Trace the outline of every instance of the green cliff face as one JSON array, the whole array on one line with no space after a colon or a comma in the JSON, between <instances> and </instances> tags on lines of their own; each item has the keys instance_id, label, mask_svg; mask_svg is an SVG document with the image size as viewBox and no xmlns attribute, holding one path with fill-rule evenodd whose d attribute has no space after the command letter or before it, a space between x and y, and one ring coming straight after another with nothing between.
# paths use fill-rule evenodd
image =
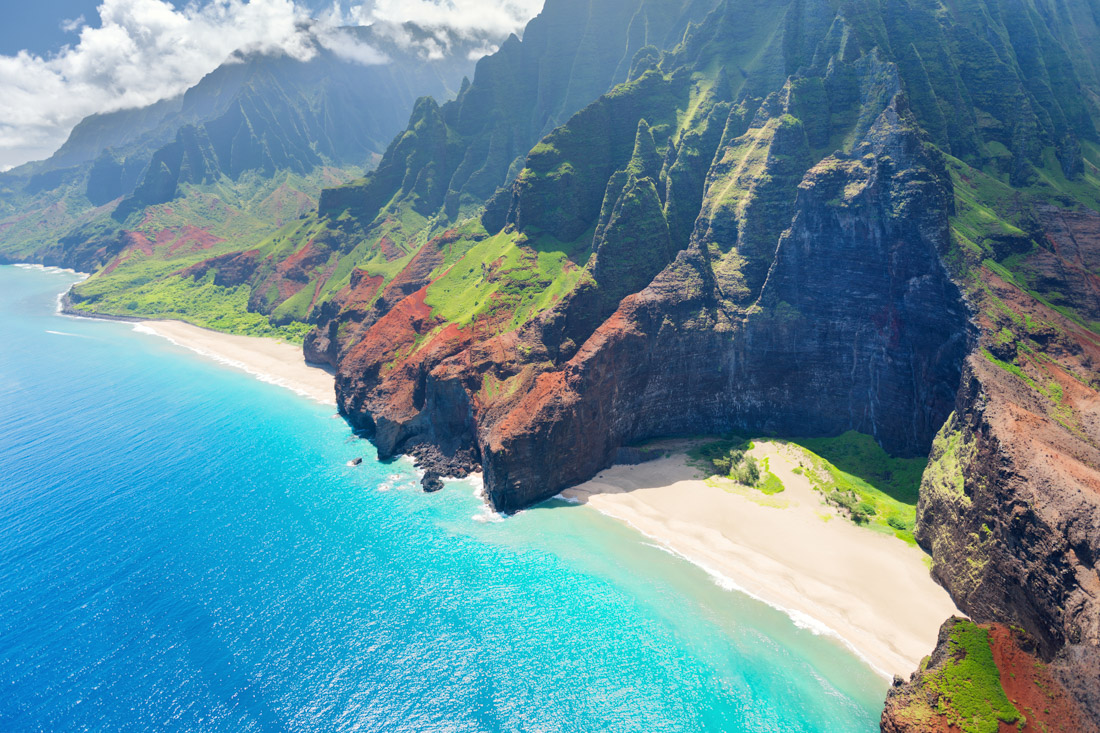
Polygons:
<instances>
[{"instance_id":1,"label":"green cliff face","mask_svg":"<svg viewBox=\"0 0 1100 733\"><path fill-rule=\"evenodd\" d=\"M995 625L978 625L967 619L954 617L943 623L935 650L907 682L896 677L887 698L881 728L884 733L959 731L966 733L996 733L1007 730L1063 732L1096 730L1049 669L1036 655L1032 641L1021 629Z\"/></svg>"}]
</instances>

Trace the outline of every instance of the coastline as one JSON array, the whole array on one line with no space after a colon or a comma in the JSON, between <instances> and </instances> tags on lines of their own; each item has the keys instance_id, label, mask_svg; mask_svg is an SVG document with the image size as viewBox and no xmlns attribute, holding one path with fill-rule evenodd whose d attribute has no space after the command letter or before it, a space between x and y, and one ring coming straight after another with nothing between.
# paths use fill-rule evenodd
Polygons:
<instances>
[{"instance_id":1,"label":"coastline","mask_svg":"<svg viewBox=\"0 0 1100 733\"><path fill-rule=\"evenodd\" d=\"M162 320L80 312L73 310L69 304L69 289L58 295L58 313L74 318L115 321L130 323L137 332L159 337L218 363L246 373L262 381L291 390L297 394L323 404L335 407L335 375L330 368L306 362L301 346L271 338L236 335L212 330L177 320ZM16 263L14 267L69 273L85 279L91 275L70 269L30 263Z\"/></svg>"},{"instance_id":2,"label":"coastline","mask_svg":"<svg viewBox=\"0 0 1100 733\"><path fill-rule=\"evenodd\" d=\"M159 337L219 363L244 372L262 381L282 387L322 404L335 406L335 378L330 369L307 363L299 346L270 338L235 335L209 330L180 321L170 320L133 320L135 331Z\"/></svg>"},{"instance_id":3,"label":"coastline","mask_svg":"<svg viewBox=\"0 0 1100 733\"><path fill-rule=\"evenodd\" d=\"M741 591L786 613L800 627L835 637L884 678L912 671L933 646L942 620L958 612L944 590L931 580L921 551L892 537L857 527L825 505L806 479L791 472L798 460L786 460L779 444L759 443L753 453L768 458L787 490L771 497L720 479L704 481L682 452L639 465L614 465L587 482L562 492L561 499L586 505L630 526L666 551L702 568L723 588ZM88 315L67 310L62 296L61 310L71 317L126 321L138 332L156 336L202 356L325 405L335 406L334 376L328 369L306 363L301 347L274 339L226 334L179 321ZM486 511L472 518L481 522L501 519L486 506Z\"/></svg>"},{"instance_id":4,"label":"coastline","mask_svg":"<svg viewBox=\"0 0 1100 733\"><path fill-rule=\"evenodd\" d=\"M804 477L794 475L774 444L761 443L754 452L761 458L770 455L772 468L788 489L770 498L754 490L702 480L682 452L643 464L612 466L584 484L565 490L560 498L588 506L630 526L664 550L705 570L723 589L740 591L786 613L797 626L836 638L884 678L912 671L933 646L942 619L958 612L944 591L930 579L921 551L891 537L854 526L825 507ZM335 406L334 376L329 369L306 363L301 347L274 339L226 334L179 321L92 315L69 310L64 293L59 299L59 310L70 317L129 322L137 332L159 337L206 358L326 405ZM486 503L484 511L471 518L480 522L503 521ZM469 481L480 497L480 474L464 478L445 479L447 483ZM843 571L839 576L830 572L839 558Z\"/></svg>"},{"instance_id":5,"label":"coastline","mask_svg":"<svg viewBox=\"0 0 1100 733\"><path fill-rule=\"evenodd\" d=\"M724 479L703 479L699 470L691 466L685 453L677 452L646 464L612 466L587 482L562 492L561 499L586 505L633 527L666 550L702 568L723 588L741 591L786 613L801 627L835 637L885 678L909 674L934 647L940 625L948 616L960 614L944 589L932 579L921 550L891 536L855 525L826 505L804 476L792 472L798 466L797 453L777 443L761 442L751 452L760 459L769 458L772 471L782 480L786 491L770 496Z\"/></svg>"}]
</instances>

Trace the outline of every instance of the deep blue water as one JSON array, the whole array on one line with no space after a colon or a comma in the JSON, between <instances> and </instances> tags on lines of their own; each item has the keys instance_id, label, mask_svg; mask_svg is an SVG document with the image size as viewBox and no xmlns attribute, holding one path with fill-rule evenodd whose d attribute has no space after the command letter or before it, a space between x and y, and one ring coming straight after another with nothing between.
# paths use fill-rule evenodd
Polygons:
<instances>
[{"instance_id":1,"label":"deep blue water","mask_svg":"<svg viewBox=\"0 0 1100 733\"><path fill-rule=\"evenodd\" d=\"M117 323L73 319L55 315L56 298L74 279L71 274L0 266L0 731L335 731L874 731L886 684L836 642L795 627L783 614L740 594L724 591L700 571L587 508L552 502L499 523L474 520L484 512L469 485L457 483L431 497L407 487L415 477L405 464L383 465L331 410ZM367 457L359 469L344 465L355 456Z\"/></svg>"}]
</instances>

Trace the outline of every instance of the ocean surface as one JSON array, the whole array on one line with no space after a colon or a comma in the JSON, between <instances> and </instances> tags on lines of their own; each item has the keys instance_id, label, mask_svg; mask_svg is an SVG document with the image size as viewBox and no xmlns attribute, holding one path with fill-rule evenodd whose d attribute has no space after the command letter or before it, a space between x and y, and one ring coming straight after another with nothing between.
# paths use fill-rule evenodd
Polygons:
<instances>
[{"instance_id":1,"label":"ocean surface","mask_svg":"<svg viewBox=\"0 0 1100 733\"><path fill-rule=\"evenodd\" d=\"M651 545L644 537L588 508L554 501L499 522L487 513L470 483L455 482L436 495L415 490L416 475L405 462L385 464L329 409L121 324L58 316L56 299L77 277L68 272L0 266L0 731L13 731L830 731L875 731L887 684L835 640L798 627L784 614L737 592L724 590L701 570ZM361 455L362 467L344 465Z\"/></svg>"}]
</instances>

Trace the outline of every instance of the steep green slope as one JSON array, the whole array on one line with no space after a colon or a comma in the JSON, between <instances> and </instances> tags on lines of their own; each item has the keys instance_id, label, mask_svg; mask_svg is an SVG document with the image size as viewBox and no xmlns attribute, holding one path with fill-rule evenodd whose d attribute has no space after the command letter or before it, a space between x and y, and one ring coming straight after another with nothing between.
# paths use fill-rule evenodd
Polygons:
<instances>
[{"instance_id":1,"label":"steep green slope","mask_svg":"<svg viewBox=\"0 0 1100 733\"><path fill-rule=\"evenodd\" d=\"M365 180L323 192L318 215L277 235L261 248L267 259L252 269L250 303L279 323L291 320L334 319L344 308L361 309L359 301L349 302L356 272L391 279L427 241L479 213L487 200L509 183L523 167L524 156L546 131L628 75L631 58L649 43L675 44L692 19L700 19L714 2L674 0L622 0L596 5L588 0L555 0L527 26L523 41L511 37L496 53L481 60L472 82L464 85L456 101L441 106L428 97L417 102L406 130L394 140L373 172ZM160 177L150 176L137 193L156 199L161 188L170 189L180 170L186 170L189 180L202 179L207 160L217 156L197 133L176 143ZM334 361L341 342L347 343L355 329L345 326L341 331L347 338L328 339L319 330L310 345L312 357ZM80 291L87 308L95 308L105 287L88 282ZM317 263L308 273L293 265L289 280L278 263L285 258ZM112 271L100 276L115 279L119 291L126 287ZM323 264L316 244L319 239L326 241ZM334 336L339 327L331 320Z\"/></svg>"}]
</instances>

